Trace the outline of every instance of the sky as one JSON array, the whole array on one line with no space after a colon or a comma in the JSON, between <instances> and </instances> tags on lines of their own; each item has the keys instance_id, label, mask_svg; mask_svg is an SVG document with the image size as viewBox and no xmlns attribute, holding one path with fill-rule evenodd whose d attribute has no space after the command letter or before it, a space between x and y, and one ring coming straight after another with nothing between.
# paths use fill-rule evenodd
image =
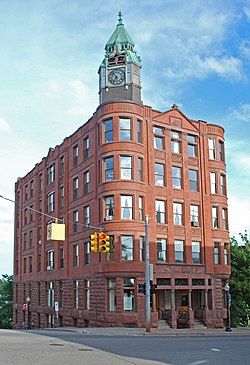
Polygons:
<instances>
[{"instance_id":1,"label":"sky","mask_svg":"<svg viewBox=\"0 0 250 365\"><path fill-rule=\"evenodd\" d=\"M105 45L116 26L119 10L123 15L123 23L136 45L136 49L142 60L141 80L142 84L142 99L145 104L163 112L169 109L175 103L188 118L221 125L225 128L230 237L238 236L239 232L250 231L250 149L249 145L250 125L250 0L118 0L114 1L92 0L0 0L0 195L14 200L14 185L18 177L24 177L48 152L49 148L58 145L91 117L98 106L98 70L103 58ZM13 274L14 204L0 198L0 274Z\"/></svg>"}]
</instances>

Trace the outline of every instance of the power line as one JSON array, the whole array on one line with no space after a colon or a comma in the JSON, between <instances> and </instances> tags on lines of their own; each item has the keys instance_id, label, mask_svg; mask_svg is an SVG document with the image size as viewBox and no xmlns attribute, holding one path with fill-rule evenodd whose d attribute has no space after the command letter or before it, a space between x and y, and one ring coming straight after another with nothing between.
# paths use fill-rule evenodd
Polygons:
<instances>
[{"instance_id":1,"label":"power line","mask_svg":"<svg viewBox=\"0 0 250 365\"><path fill-rule=\"evenodd\" d=\"M0 195L0 198L13 203L18 206L21 206L23 210L24 209L28 209L35 212L50 218L51 219L55 220L56 224L57 223L59 222L67 224L66 223L76 224L84 227L87 229L94 229L103 230L103 227L99 227L93 226L90 225L77 222L65 222L64 219L58 218L43 212L39 210L34 209L34 208L17 202L13 200Z\"/></svg>"}]
</instances>

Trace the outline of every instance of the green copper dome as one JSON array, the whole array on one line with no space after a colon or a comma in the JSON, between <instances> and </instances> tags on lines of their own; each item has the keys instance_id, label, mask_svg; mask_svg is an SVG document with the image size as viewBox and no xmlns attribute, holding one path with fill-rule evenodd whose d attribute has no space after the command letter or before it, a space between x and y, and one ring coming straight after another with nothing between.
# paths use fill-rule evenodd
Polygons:
<instances>
[{"instance_id":1,"label":"green copper dome","mask_svg":"<svg viewBox=\"0 0 250 365\"><path fill-rule=\"evenodd\" d=\"M141 61L139 56L137 56L136 52L134 49L135 44L125 28L123 23L122 20L122 16L121 12L119 12L118 17L118 23L113 33L106 44L105 48L106 54L109 58L110 55L117 54L126 54L127 56L127 62L130 63L134 63L138 65L139 66L141 66Z\"/></svg>"}]
</instances>

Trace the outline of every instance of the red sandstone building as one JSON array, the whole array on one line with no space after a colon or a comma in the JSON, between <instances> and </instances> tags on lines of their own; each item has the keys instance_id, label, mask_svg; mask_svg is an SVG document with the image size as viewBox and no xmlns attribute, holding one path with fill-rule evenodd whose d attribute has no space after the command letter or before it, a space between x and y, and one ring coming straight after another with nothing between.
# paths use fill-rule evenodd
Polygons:
<instances>
[{"instance_id":1,"label":"red sandstone building","mask_svg":"<svg viewBox=\"0 0 250 365\"><path fill-rule=\"evenodd\" d=\"M99 84L100 104L91 118L61 144L49 150L48 154L24 177L18 179L15 188L16 199L15 222L14 266L14 328L20 328L25 321L37 327L65 326L145 326L145 295L139 292L138 285L145 283L145 215L149 216L149 251L152 274L151 278L155 289L151 296L151 317L153 326L157 326L159 320L165 319L171 327L192 327L199 320L209 327L223 327L226 316L224 297L224 288L230 273L229 237L227 215L226 171L224 151L224 130L220 126L190 119L181 112L175 104L169 111L161 112L144 105L141 100L140 59L119 15L118 23L105 48L105 57L99 68ZM91 227L101 227L111 238L111 253L100 253L90 252L89 235L99 230ZM62 219L66 226L66 241L47 241L47 226L54 218Z\"/></svg>"}]
</instances>

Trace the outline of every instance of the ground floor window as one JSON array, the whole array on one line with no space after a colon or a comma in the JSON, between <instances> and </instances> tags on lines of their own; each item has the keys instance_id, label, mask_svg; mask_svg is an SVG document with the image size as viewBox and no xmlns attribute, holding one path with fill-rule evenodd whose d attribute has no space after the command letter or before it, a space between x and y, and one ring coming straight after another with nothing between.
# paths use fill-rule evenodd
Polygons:
<instances>
[{"instance_id":1,"label":"ground floor window","mask_svg":"<svg viewBox=\"0 0 250 365\"><path fill-rule=\"evenodd\" d=\"M124 278L124 290L123 299L124 307L124 311L134 311L135 309L134 295L135 287L135 279L133 278Z\"/></svg>"},{"instance_id":2,"label":"ground floor window","mask_svg":"<svg viewBox=\"0 0 250 365\"><path fill-rule=\"evenodd\" d=\"M116 311L116 279L109 279L108 282L108 289L109 307L109 311Z\"/></svg>"}]
</instances>

